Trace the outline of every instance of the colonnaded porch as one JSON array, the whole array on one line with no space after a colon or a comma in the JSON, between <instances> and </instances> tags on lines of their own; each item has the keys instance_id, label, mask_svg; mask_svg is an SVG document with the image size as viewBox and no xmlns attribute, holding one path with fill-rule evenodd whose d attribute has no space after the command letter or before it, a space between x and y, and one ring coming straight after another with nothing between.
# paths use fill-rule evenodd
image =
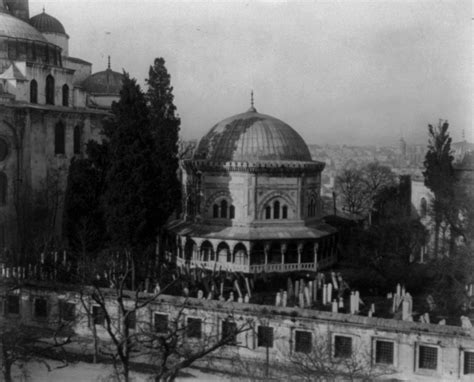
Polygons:
<instances>
[{"instance_id":1,"label":"colonnaded porch","mask_svg":"<svg viewBox=\"0 0 474 382\"><path fill-rule=\"evenodd\" d=\"M335 234L318 239L298 240L278 240L249 242L245 241L193 238L177 236L172 253L176 253L176 261L178 266L191 268L198 268L216 271L223 270L233 272L253 273L270 272L315 271L333 265L337 259L336 253L337 241Z\"/></svg>"}]
</instances>

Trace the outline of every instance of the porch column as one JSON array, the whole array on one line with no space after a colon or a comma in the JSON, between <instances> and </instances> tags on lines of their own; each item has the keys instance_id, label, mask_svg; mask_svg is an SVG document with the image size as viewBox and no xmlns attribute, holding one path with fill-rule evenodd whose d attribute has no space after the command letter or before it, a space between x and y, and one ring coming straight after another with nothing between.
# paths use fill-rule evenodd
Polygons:
<instances>
[{"instance_id":1,"label":"porch column","mask_svg":"<svg viewBox=\"0 0 474 382\"><path fill-rule=\"evenodd\" d=\"M318 269L318 254L319 244L317 241L314 245L314 268L316 272Z\"/></svg>"},{"instance_id":2,"label":"porch column","mask_svg":"<svg viewBox=\"0 0 474 382\"><path fill-rule=\"evenodd\" d=\"M264 261L265 267L267 266L268 262L268 253L270 249L270 243L265 243L264 246Z\"/></svg>"},{"instance_id":3,"label":"porch column","mask_svg":"<svg viewBox=\"0 0 474 382\"><path fill-rule=\"evenodd\" d=\"M285 254L287 251L287 243L281 243L281 263L282 265L285 264Z\"/></svg>"},{"instance_id":4,"label":"porch column","mask_svg":"<svg viewBox=\"0 0 474 382\"><path fill-rule=\"evenodd\" d=\"M299 267L301 264L301 257L304 245L302 242L299 242L297 245L297 254L298 258L297 260Z\"/></svg>"}]
</instances>

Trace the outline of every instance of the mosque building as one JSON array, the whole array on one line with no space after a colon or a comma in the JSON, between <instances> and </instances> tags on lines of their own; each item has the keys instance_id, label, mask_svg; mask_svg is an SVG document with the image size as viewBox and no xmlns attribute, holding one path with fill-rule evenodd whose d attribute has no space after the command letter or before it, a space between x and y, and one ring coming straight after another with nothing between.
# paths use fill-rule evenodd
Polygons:
<instances>
[{"instance_id":1,"label":"mosque building","mask_svg":"<svg viewBox=\"0 0 474 382\"><path fill-rule=\"evenodd\" d=\"M44 12L29 19L29 0L0 0L0 248L12 247L20 240L25 240L20 231L31 217L26 209L25 200L34 200L36 194L48 189L47 208L54 210L50 222L56 233L60 232L62 211L62 197L65 187L67 171L71 158L83 155L85 143L91 139L100 139L101 121L107 113L112 101L118 99L122 75L111 70L110 65L106 70L92 74L92 64L79 58L69 56L69 36L60 21ZM52 182L58 192L51 195Z\"/></svg>"},{"instance_id":2,"label":"mosque building","mask_svg":"<svg viewBox=\"0 0 474 382\"><path fill-rule=\"evenodd\" d=\"M177 253L177 265L186 267L249 273L301 271L313 271L333 264L336 259L336 230L322 221L323 215L321 197L321 173L325 164L312 160L308 147L300 135L289 125L274 117L257 112L253 104L247 112L230 117L216 124L200 141L191 159L182 161L183 211L181 218L168 224L169 237L168 246L170 252Z\"/></svg>"}]
</instances>

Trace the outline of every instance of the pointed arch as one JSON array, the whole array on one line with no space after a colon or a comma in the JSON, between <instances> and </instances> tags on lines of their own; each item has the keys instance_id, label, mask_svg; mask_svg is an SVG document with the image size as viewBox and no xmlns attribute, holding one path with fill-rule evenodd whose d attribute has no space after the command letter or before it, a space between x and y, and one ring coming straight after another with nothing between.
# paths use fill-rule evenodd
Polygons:
<instances>
[{"instance_id":1,"label":"pointed arch","mask_svg":"<svg viewBox=\"0 0 474 382\"><path fill-rule=\"evenodd\" d=\"M49 74L46 78L45 92L46 98L46 104L53 105L55 104L55 80L53 76Z\"/></svg>"},{"instance_id":2,"label":"pointed arch","mask_svg":"<svg viewBox=\"0 0 474 382\"><path fill-rule=\"evenodd\" d=\"M227 200L223 199L220 204L220 217L223 218L227 218L228 214L227 213L228 205Z\"/></svg>"},{"instance_id":3,"label":"pointed arch","mask_svg":"<svg viewBox=\"0 0 474 382\"><path fill-rule=\"evenodd\" d=\"M67 84L64 84L62 88L62 106L69 106L69 88Z\"/></svg>"},{"instance_id":4,"label":"pointed arch","mask_svg":"<svg viewBox=\"0 0 474 382\"><path fill-rule=\"evenodd\" d=\"M65 127L63 122L59 121L55 126L54 134L55 136L55 141L54 139L55 145L55 154L65 154Z\"/></svg>"},{"instance_id":5,"label":"pointed arch","mask_svg":"<svg viewBox=\"0 0 474 382\"><path fill-rule=\"evenodd\" d=\"M38 85L37 81L33 79L30 83L30 103L37 104L38 102Z\"/></svg>"}]
</instances>

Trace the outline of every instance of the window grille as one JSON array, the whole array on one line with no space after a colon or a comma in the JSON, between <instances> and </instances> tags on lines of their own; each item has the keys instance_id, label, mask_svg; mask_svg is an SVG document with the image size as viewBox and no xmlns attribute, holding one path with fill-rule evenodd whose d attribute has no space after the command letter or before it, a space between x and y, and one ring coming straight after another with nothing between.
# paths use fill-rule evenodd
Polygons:
<instances>
[{"instance_id":1,"label":"window grille","mask_svg":"<svg viewBox=\"0 0 474 382\"><path fill-rule=\"evenodd\" d=\"M237 324L234 322L227 320L226 320L222 322L222 340L227 340L227 344L232 345L236 345L237 343Z\"/></svg>"},{"instance_id":2,"label":"window grille","mask_svg":"<svg viewBox=\"0 0 474 382\"><path fill-rule=\"evenodd\" d=\"M385 364L393 364L394 360L394 343L389 341L376 340L375 347L375 361L376 363Z\"/></svg>"},{"instance_id":3,"label":"window grille","mask_svg":"<svg viewBox=\"0 0 474 382\"><path fill-rule=\"evenodd\" d=\"M268 326L259 326L258 329L258 346L261 347L273 347L273 328Z\"/></svg>"},{"instance_id":4,"label":"window grille","mask_svg":"<svg viewBox=\"0 0 474 382\"><path fill-rule=\"evenodd\" d=\"M420 345L419 348L419 354L418 367L421 369L427 369L436 370L437 368L437 364L438 350L436 347Z\"/></svg>"},{"instance_id":5,"label":"window grille","mask_svg":"<svg viewBox=\"0 0 474 382\"><path fill-rule=\"evenodd\" d=\"M202 320L197 318L188 318L187 323L187 336L191 338L201 338L201 334L202 330L201 326L202 324Z\"/></svg>"},{"instance_id":6,"label":"window grille","mask_svg":"<svg viewBox=\"0 0 474 382\"><path fill-rule=\"evenodd\" d=\"M154 316L154 324L155 332L160 333L166 333L168 329L168 315L155 313Z\"/></svg>"},{"instance_id":7,"label":"window grille","mask_svg":"<svg viewBox=\"0 0 474 382\"><path fill-rule=\"evenodd\" d=\"M312 334L311 332L303 331L297 331L299 330L295 331L295 352L307 353L311 353L312 349Z\"/></svg>"},{"instance_id":8,"label":"window grille","mask_svg":"<svg viewBox=\"0 0 474 382\"><path fill-rule=\"evenodd\" d=\"M341 336L335 336L334 339L334 356L337 358L348 358L352 356L352 339L351 337Z\"/></svg>"},{"instance_id":9,"label":"window grille","mask_svg":"<svg viewBox=\"0 0 474 382\"><path fill-rule=\"evenodd\" d=\"M474 352L466 351L464 353L464 374L474 374Z\"/></svg>"}]
</instances>

